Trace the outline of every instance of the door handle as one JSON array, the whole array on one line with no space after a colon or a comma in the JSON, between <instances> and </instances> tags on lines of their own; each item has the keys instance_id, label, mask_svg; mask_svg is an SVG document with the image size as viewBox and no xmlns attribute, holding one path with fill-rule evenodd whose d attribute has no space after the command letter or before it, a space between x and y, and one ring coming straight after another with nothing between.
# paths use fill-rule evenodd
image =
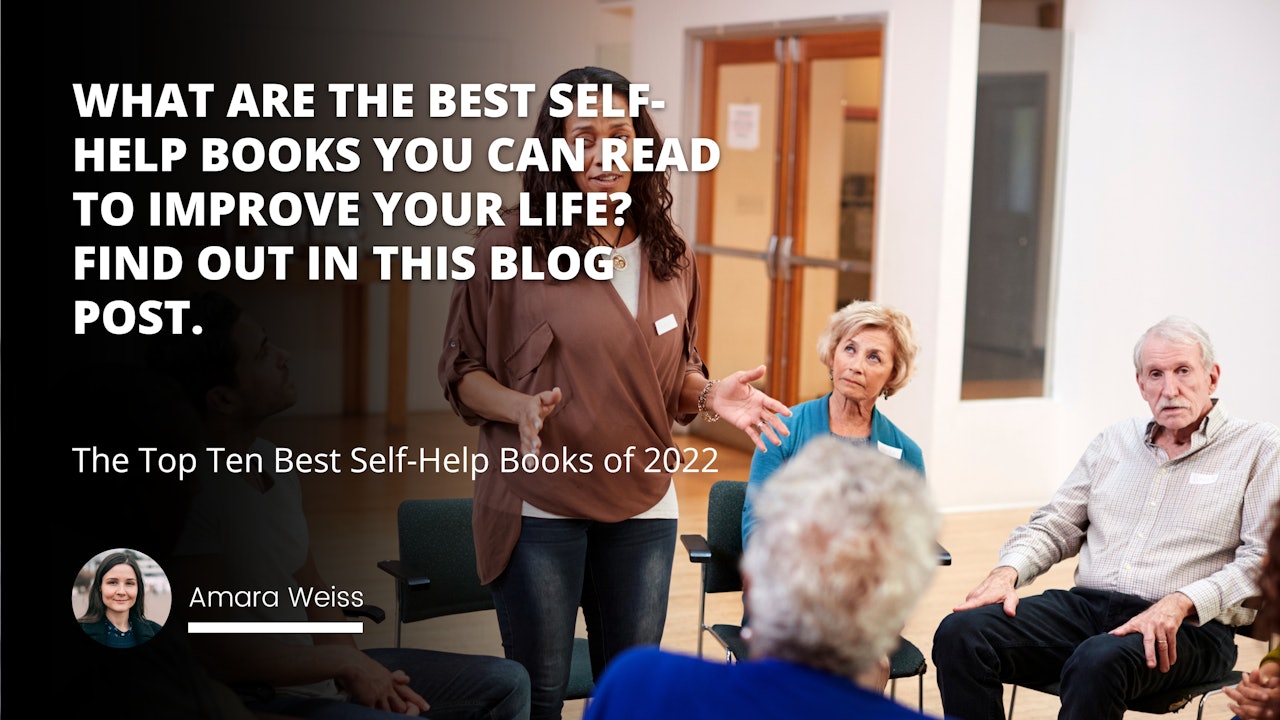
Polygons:
<instances>
[{"instance_id":1,"label":"door handle","mask_svg":"<svg viewBox=\"0 0 1280 720\"><path fill-rule=\"evenodd\" d=\"M792 255L791 251L794 241L793 236L787 236L782 239L781 248L779 253L778 266L779 272L784 281L790 281L792 274Z\"/></svg>"}]
</instances>

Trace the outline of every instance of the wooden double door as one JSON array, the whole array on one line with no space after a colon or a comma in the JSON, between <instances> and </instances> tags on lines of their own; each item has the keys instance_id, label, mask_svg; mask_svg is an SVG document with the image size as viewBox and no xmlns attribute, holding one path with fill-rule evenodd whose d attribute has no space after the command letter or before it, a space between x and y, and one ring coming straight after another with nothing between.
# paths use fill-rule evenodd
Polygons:
<instances>
[{"instance_id":1,"label":"wooden double door","mask_svg":"<svg viewBox=\"0 0 1280 720\"><path fill-rule=\"evenodd\" d=\"M826 368L819 361L815 343L832 313L850 301L872 297L882 73L882 30L873 27L839 32L709 40L702 43L701 136L716 139L722 155L716 169L699 177L696 251L704 289L700 344L714 375L767 364L764 389L788 405L824 394L830 387Z\"/></svg>"}]
</instances>

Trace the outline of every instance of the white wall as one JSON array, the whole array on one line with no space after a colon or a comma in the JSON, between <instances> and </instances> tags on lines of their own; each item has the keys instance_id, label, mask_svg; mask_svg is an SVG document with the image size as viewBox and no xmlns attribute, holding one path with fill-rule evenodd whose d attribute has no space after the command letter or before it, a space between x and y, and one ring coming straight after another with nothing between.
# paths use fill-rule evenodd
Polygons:
<instances>
[{"instance_id":1,"label":"white wall","mask_svg":"<svg viewBox=\"0 0 1280 720\"><path fill-rule=\"evenodd\" d=\"M1055 390L1063 409L1062 444L1078 449L1107 418L1144 411L1134 385L1129 352L1138 333L1167 313L1185 314L1201 323L1214 341L1223 370L1219 394L1237 416L1280 422L1280 387L1269 380L1280 344L1273 313L1280 304L1280 234L1273 209L1280 194L1280 84L1275 81L1280 49L1273 39L1280 28L1280 3L1240 0L1215 4L1071 0L1065 20L1073 42L1057 321Z\"/></svg>"},{"instance_id":2,"label":"white wall","mask_svg":"<svg viewBox=\"0 0 1280 720\"><path fill-rule=\"evenodd\" d=\"M1076 0L1067 4L1068 59L1062 147L1061 239L1051 326L1051 398L959 402L979 12L978 0L936 3L913 0L814 0L785 9L770 0L647 0L635 4L632 72L669 101L660 121L667 130L693 136L697 118L694 33L744 25L783 26L808 20L820 26L871 19L885 24L885 68L876 295L908 311L917 327L923 348L918 377L882 408L923 445L936 498L943 508L1038 504L1054 490L1092 435L1112 421L1146 411L1134 386L1130 352L1138 333L1167 313L1186 313L1203 324L1215 340L1224 369L1221 394L1238 415L1280 421L1280 388L1266 381L1265 366L1280 347L1270 314L1280 303L1275 277L1280 248L1270 208L1280 194L1279 86L1271 75L1280 64L1280 48L1268 38L1280 29L1280 4L1259 1L1218 4ZM692 183L680 183L678 211L683 226L693 227Z\"/></svg>"},{"instance_id":3,"label":"white wall","mask_svg":"<svg viewBox=\"0 0 1280 720\"><path fill-rule=\"evenodd\" d=\"M1271 362L1280 349L1271 314L1280 304L1280 232L1271 210L1280 194L1280 87L1273 75L1280 62L1280 2L1237 0L1216 4L1159 1L1071 0L1065 20L1069 58L1064 80L1059 253L1051 324L1051 399L959 402L973 121L979 34L979 0L810 0L785 6L772 0L640 0L630 20L588 0L489 1L470 4L464 17L444 4L393 1L366 13L308 17L304 31L334 38L334 71L343 57L377 58L369 72L423 82L438 73L453 80L549 82L556 74L625 45L630 27L631 75L669 103L657 118L666 134L696 135L696 48L689 33L747 25L883 22L885 30L876 284L878 297L906 309L921 334L920 370L911 384L882 407L924 447L932 486L942 508L1036 504L1047 498L1093 434L1109 422L1145 411L1133 383L1129 352L1138 333L1168 312L1186 313L1204 324L1217 343L1224 370L1220 393L1238 415L1280 421L1280 387L1268 381ZM442 407L435 372L448 285L420 283L414 287L410 369L411 410ZM302 349L317 348L309 369L294 361L299 380L319 389L296 412L333 412L338 405L336 356L317 349L332 346L337 316L333 293L317 292L318 311L286 322ZM459 233L396 228L379 241L417 245L460 240ZM376 411L384 398L382 336L374 332L370 394ZM677 181L677 215L684 228L694 228L693 182ZM514 190L514 179L478 177L465 181L481 189ZM498 122L493 136L528 132L521 122ZM263 25L277 34L292 26L263 16ZM424 64L441 55L452 59L444 68Z\"/></svg>"}]
</instances>

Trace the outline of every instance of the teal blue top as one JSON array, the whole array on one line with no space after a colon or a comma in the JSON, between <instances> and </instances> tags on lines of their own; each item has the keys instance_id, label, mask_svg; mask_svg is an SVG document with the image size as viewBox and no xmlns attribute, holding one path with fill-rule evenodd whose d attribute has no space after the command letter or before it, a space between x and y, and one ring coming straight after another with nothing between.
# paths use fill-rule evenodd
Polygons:
<instances>
[{"instance_id":1,"label":"teal blue top","mask_svg":"<svg viewBox=\"0 0 1280 720\"><path fill-rule=\"evenodd\" d=\"M829 421L829 405L830 394L793 406L791 417L781 417L791 434L783 438L780 446L769 445L768 452L755 451L750 468L749 483L743 510L742 522L743 544L744 548L755 523L752 507L753 496L784 462L798 452L800 447L813 438L832 434ZM866 443L888 455L897 457L902 463L915 469L923 476L925 472L921 448L877 409L873 407L870 437L863 439L848 439L852 442Z\"/></svg>"}]
</instances>

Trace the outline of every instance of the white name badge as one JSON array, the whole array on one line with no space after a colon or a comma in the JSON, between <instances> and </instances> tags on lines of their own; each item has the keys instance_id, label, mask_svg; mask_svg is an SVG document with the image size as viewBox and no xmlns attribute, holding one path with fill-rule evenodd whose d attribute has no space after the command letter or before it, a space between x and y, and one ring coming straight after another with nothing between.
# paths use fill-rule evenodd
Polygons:
<instances>
[{"instance_id":1,"label":"white name badge","mask_svg":"<svg viewBox=\"0 0 1280 720\"><path fill-rule=\"evenodd\" d=\"M882 453L888 456L899 460L902 458L903 450L902 448L897 448L887 445L882 442L878 442L878 450Z\"/></svg>"},{"instance_id":2,"label":"white name badge","mask_svg":"<svg viewBox=\"0 0 1280 720\"><path fill-rule=\"evenodd\" d=\"M663 335L676 328L678 324L673 314L669 314L655 322L655 327L656 331L659 336Z\"/></svg>"},{"instance_id":3,"label":"white name badge","mask_svg":"<svg viewBox=\"0 0 1280 720\"><path fill-rule=\"evenodd\" d=\"M1189 484L1194 485L1203 485L1215 483L1218 479L1218 474L1204 474L1195 472L1191 472L1189 480Z\"/></svg>"}]
</instances>

